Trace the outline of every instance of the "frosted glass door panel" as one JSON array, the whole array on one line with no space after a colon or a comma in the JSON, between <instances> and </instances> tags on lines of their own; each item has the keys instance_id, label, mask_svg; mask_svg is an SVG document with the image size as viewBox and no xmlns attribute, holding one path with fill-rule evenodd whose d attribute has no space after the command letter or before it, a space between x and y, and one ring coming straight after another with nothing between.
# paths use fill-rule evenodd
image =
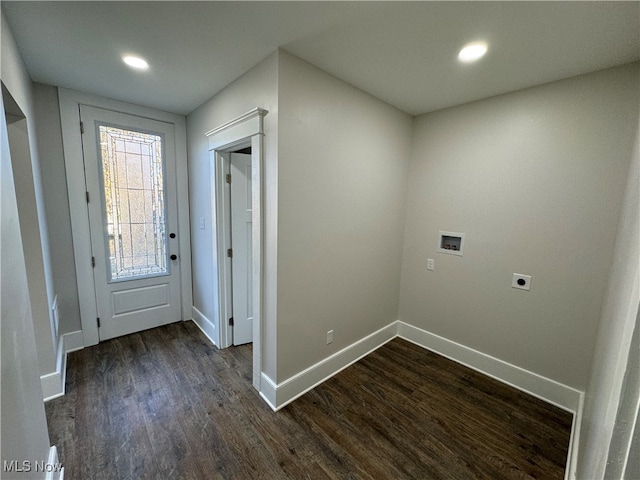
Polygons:
<instances>
[{"instance_id":1,"label":"frosted glass door panel","mask_svg":"<svg viewBox=\"0 0 640 480\"><path fill-rule=\"evenodd\" d=\"M103 210L108 262L108 281L128 280L133 278L165 275L169 273L166 224L163 141L162 136L105 125L99 125L100 151L100 169L103 186Z\"/></svg>"}]
</instances>

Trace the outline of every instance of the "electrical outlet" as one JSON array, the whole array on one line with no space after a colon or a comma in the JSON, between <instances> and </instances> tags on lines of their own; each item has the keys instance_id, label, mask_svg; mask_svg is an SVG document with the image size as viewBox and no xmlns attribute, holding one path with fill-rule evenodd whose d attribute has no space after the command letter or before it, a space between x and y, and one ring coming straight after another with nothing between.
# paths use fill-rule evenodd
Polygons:
<instances>
[{"instance_id":1,"label":"electrical outlet","mask_svg":"<svg viewBox=\"0 0 640 480\"><path fill-rule=\"evenodd\" d=\"M326 341L327 346L333 342L333 335L334 331L333 330L329 330L328 332L327 330Z\"/></svg>"},{"instance_id":2,"label":"electrical outlet","mask_svg":"<svg viewBox=\"0 0 640 480\"><path fill-rule=\"evenodd\" d=\"M206 229L205 228L205 219L204 217L200 217L199 220L199 228L202 230Z\"/></svg>"},{"instance_id":3,"label":"electrical outlet","mask_svg":"<svg viewBox=\"0 0 640 480\"><path fill-rule=\"evenodd\" d=\"M528 275L514 273L512 280L512 287L515 288L524 290L529 291L530 289L531 281L532 277Z\"/></svg>"},{"instance_id":4,"label":"electrical outlet","mask_svg":"<svg viewBox=\"0 0 640 480\"><path fill-rule=\"evenodd\" d=\"M434 259L427 259L427 270L433 271L434 269Z\"/></svg>"}]
</instances>

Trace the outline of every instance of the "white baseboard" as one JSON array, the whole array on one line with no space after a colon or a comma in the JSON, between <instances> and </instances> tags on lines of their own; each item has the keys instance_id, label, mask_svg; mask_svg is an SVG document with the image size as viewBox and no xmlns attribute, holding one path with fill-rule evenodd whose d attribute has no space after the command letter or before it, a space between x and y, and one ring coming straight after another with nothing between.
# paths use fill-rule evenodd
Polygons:
<instances>
[{"instance_id":1,"label":"white baseboard","mask_svg":"<svg viewBox=\"0 0 640 480\"><path fill-rule=\"evenodd\" d=\"M527 393L575 414L578 410L582 392L542 376L483 353L403 322L398 321L398 336L422 347Z\"/></svg>"},{"instance_id":2,"label":"white baseboard","mask_svg":"<svg viewBox=\"0 0 640 480\"><path fill-rule=\"evenodd\" d=\"M83 349L84 345L83 334L81 330L71 332L63 335L62 337L64 340L64 350L67 354L71 352Z\"/></svg>"},{"instance_id":3,"label":"white baseboard","mask_svg":"<svg viewBox=\"0 0 640 480\"><path fill-rule=\"evenodd\" d=\"M43 396L43 400L46 402L55 398L62 396L63 392L61 384L62 382L60 373L56 371L49 374L43 375L41 377L41 381Z\"/></svg>"},{"instance_id":4,"label":"white baseboard","mask_svg":"<svg viewBox=\"0 0 640 480\"><path fill-rule=\"evenodd\" d=\"M584 393L580 391L580 397L577 410L574 414L570 439L568 456L566 464L564 480L577 480L578 451L580 435L582 426L582 420L584 404Z\"/></svg>"},{"instance_id":5,"label":"white baseboard","mask_svg":"<svg viewBox=\"0 0 640 480\"><path fill-rule=\"evenodd\" d=\"M386 343L396 336L396 322L393 322L347 347L278 384L274 386L274 382L263 374L262 378L263 382L261 394L276 412L277 411L323 382L359 360Z\"/></svg>"},{"instance_id":6,"label":"white baseboard","mask_svg":"<svg viewBox=\"0 0 640 480\"><path fill-rule=\"evenodd\" d=\"M64 395L66 376L66 361L68 353L84 348L82 331L75 331L63 335L60 337L57 351L56 368L54 372L47 374L41 376L41 382L43 394L43 399L45 402Z\"/></svg>"},{"instance_id":7,"label":"white baseboard","mask_svg":"<svg viewBox=\"0 0 640 480\"><path fill-rule=\"evenodd\" d=\"M270 406L276 411L362 358L394 338L399 337L454 361L547 402L575 414L573 418L579 420L579 409L583 393L575 389L486 354L400 321L396 321L373 333L314 365L277 384L263 373L262 377L261 395Z\"/></svg>"},{"instance_id":8,"label":"white baseboard","mask_svg":"<svg viewBox=\"0 0 640 480\"><path fill-rule=\"evenodd\" d=\"M260 395L273 410L277 411L396 337L406 340L561 408L574 414L571 438L565 476L565 480L576 480L575 472L581 424L584 392L580 391L481 352L400 321L395 321L386 326L278 384L265 374L261 372L261 386ZM66 353L83 348L83 339L81 330L61 336L57 371L41 377L43 392L46 401L64 394L66 363ZM192 307L193 321L215 346L215 324L202 314L196 307ZM50 478L54 480L63 480L61 475Z\"/></svg>"},{"instance_id":9,"label":"white baseboard","mask_svg":"<svg viewBox=\"0 0 640 480\"><path fill-rule=\"evenodd\" d=\"M264 401L271 407L273 411L277 411L278 409L276 406L276 400L277 386L273 380L264 373L262 373L261 376L260 394Z\"/></svg>"},{"instance_id":10,"label":"white baseboard","mask_svg":"<svg viewBox=\"0 0 640 480\"><path fill-rule=\"evenodd\" d=\"M63 480L64 476L64 470L63 466L59 462L59 457L58 459L57 449L55 446L51 446L49 452L48 461L44 468L46 472L45 480Z\"/></svg>"},{"instance_id":11,"label":"white baseboard","mask_svg":"<svg viewBox=\"0 0 640 480\"><path fill-rule=\"evenodd\" d=\"M194 306L192 306L192 313L193 321L200 329L209 340L217 347L219 343L215 340L217 337L215 323L210 320L201 312Z\"/></svg>"},{"instance_id":12,"label":"white baseboard","mask_svg":"<svg viewBox=\"0 0 640 480\"><path fill-rule=\"evenodd\" d=\"M275 412L302 395L383 345L394 338L399 337L538 398L574 414L564 480L576 480L576 472L578 449L584 396L583 392L481 352L400 321L396 321L324 360L278 384L263 373L260 394Z\"/></svg>"}]
</instances>

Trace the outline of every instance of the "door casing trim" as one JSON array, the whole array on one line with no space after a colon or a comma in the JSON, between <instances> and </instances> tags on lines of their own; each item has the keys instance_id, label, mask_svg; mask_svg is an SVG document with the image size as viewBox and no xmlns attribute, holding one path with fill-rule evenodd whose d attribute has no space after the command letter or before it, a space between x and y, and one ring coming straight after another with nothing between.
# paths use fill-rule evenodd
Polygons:
<instances>
[{"instance_id":1,"label":"door casing trim","mask_svg":"<svg viewBox=\"0 0 640 480\"><path fill-rule=\"evenodd\" d=\"M219 347L224 348L231 344L230 328L227 321L231 303L231 265L226 253L229 247L230 229L228 189L225 179L229 169L230 152L246 147L251 147L252 185L252 249L253 335L253 385L259 392L261 388L262 356L263 280L263 226L262 219L264 138L263 119L268 112L260 108L256 108L206 133L209 143L212 176L211 180L212 224L216 225L217 261L218 267L214 273L218 280L218 317Z\"/></svg>"},{"instance_id":2,"label":"door casing trim","mask_svg":"<svg viewBox=\"0 0 640 480\"><path fill-rule=\"evenodd\" d=\"M85 346L96 345L99 341L95 295L95 285L91 263L91 245L88 208L85 195L86 189L79 109L81 104L169 123L173 124L175 131L176 179L178 210L178 224L180 264L181 316L184 321L192 318L191 247L189 222L187 157L186 140L186 118L178 115L69 89L58 88L58 92L69 206L71 219L72 235L82 331Z\"/></svg>"}]
</instances>

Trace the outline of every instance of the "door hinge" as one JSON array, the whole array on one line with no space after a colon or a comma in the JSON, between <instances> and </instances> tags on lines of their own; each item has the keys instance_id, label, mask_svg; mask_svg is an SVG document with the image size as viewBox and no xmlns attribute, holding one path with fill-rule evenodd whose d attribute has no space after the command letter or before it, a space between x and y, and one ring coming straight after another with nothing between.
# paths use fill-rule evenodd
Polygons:
<instances>
[{"instance_id":1,"label":"door hinge","mask_svg":"<svg viewBox=\"0 0 640 480\"><path fill-rule=\"evenodd\" d=\"M229 324L230 326L234 326L234 318L232 317L230 318L229 319Z\"/></svg>"},{"instance_id":2,"label":"door hinge","mask_svg":"<svg viewBox=\"0 0 640 480\"><path fill-rule=\"evenodd\" d=\"M90 201L90 195L88 191L86 191L86 202L89 203Z\"/></svg>"},{"instance_id":3,"label":"door hinge","mask_svg":"<svg viewBox=\"0 0 640 480\"><path fill-rule=\"evenodd\" d=\"M101 326L100 318L98 316L97 321L97 327L100 328Z\"/></svg>"},{"instance_id":4,"label":"door hinge","mask_svg":"<svg viewBox=\"0 0 640 480\"><path fill-rule=\"evenodd\" d=\"M231 184L232 178L231 174L227 174L226 177L226 183Z\"/></svg>"},{"instance_id":5,"label":"door hinge","mask_svg":"<svg viewBox=\"0 0 640 480\"><path fill-rule=\"evenodd\" d=\"M84 134L84 125L82 121L80 123L80 130L81 134Z\"/></svg>"},{"instance_id":6,"label":"door hinge","mask_svg":"<svg viewBox=\"0 0 640 480\"><path fill-rule=\"evenodd\" d=\"M233 251L230 247L227 251L227 255L230 259L231 258L233 257Z\"/></svg>"},{"instance_id":7,"label":"door hinge","mask_svg":"<svg viewBox=\"0 0 640 480\"><path fill-rule=\"evenodd\" d=\"M95 268L95 257L92 256L91 263L92 263L92 267Z\"/></svg>"}]
</instances>

